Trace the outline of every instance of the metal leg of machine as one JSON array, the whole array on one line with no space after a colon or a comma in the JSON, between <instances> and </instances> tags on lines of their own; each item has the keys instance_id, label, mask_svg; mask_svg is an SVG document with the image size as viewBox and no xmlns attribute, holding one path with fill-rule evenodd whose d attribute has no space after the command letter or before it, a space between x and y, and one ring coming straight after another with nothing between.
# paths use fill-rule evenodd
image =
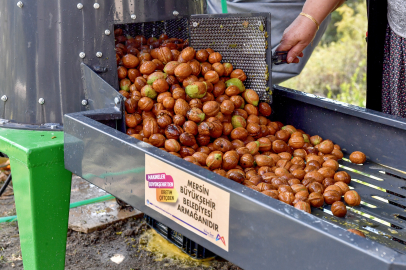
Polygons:
<instances>
[{"instance_id":1,"label":"metal leg of machine","mask_svg":"<svg viewBox=\"0 0 406 270\"><path fill-rule=\"evenodd\" d=\"M65 263L65 257L71 182L71 173L64 168L64 155L63 132L54 132L8 129L0 128L0 149L9 156L13 178L13 185L15 196L16 209L19 223L19 230L24 269L64 269Z\"/></svg>"}]
</instances>

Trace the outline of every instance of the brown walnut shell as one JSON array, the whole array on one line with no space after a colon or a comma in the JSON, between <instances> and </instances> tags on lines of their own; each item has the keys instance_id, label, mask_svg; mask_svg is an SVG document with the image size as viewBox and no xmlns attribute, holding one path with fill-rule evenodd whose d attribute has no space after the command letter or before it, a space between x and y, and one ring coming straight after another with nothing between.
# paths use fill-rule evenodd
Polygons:
<instances>
[{"instance_id":1,"label":"brown walnut shell","mask_svg":"<svg viewBox=\"0 0 406 270\"><path fill-rule=\"evenodd\" d=\"M292 204L295 199L294 194L291 192L282 192L284 193L279 193L278 198L281 201L287 204L292 205Z\"/></svg>"},{"instance_id":2,"label":"brown walnut shell","mask_svg":"<svg viewBox=\"0 0 406 270\"><path fill-rule=\"evenodd\" d=\"M190 107L188 103L183 99L177 99L174 106L174 110L175 114L177 114L181 115L186 116L188 111L189 111Z\"/></svg>"},{"instance_id":3,"label":"brown walnut shell","mask_svg":"<svg viewBox=\"0 0 406 270\"><path fill-rule=\"evenodd\" d=\"M193 71L189 64L187 63L182 63L176 67L174 71L175 76L182 78L185 78L191 75Z\"/></svg>"},{"instance_id":4,"label":"brown walnut shell","mask_svg":"<svg viewBox=\"0 0 406 270\"><path fill-rule=\"evenodd\" d=\"M208 60L211 64L212 64L216 63L221 62L222 58L221 54L217 52L214 52L210 54Z\"/></svg>"},{"instance_id":5,"label":"brown walnut shell","mask_svg":"<svg viewBox=\"0 0 406 270\"><path fill-rule=\"evenodd\" d=\"M226 176L227 178L232 180L238 183L242 183L245 179L245 174L242 170L236 169L232 169L228 171Z\"/></svg>"},{"instance_id":6,"label":"brown walnut shell","mask_svg":"<svg viewBox=\"0 0 406 270\"><path fill-rule=\"evenodd\" d=\"M323 193L323 196L325 203L330 204L332 204L337 201L340 201L341 197L341 196L338 191L332 190L328 190Z\"/></svg>"},{"instance_id":7,"label":"brown walnut shell","mask_svg":"<svg viewBox=\"0 0 406 270\"><path fill-rule=\"evenodd\" d=\"M204 49L197 51L195 56L196 60L200 61L198 62L203 62L207 61L208 57L209 57L209 53L205 50Z\"/></svg>"},{"instance_id":8,"label":"brown walnut shell","mask_svg":"<svg viewBox=\"0 0 406 270\"><path fill-rule=\"evenodd\" d=\"M311 212L310 204L307 202L302 201L298 201L295 205L294 203L294 207L297 209L304 211L308 213L312 213Z\"/></svg>"},{"instance_id":9,"label":"brown walnut shell","mask_svg":"<svg viewBox=\"0 0 406 270\"><path fill-rule=\"evenodd\" d=\"M183 133L183 129L179 126L174 124L169 124L165 129L165 135L167 139L173 139L178 140L180 135Z\"/></svg>"},{"instance_id":10,"label":"brown walnut shell","mask_svg":"<svg viewBox=\"0 0 406 270\"><path fill-rule=\"evenodd\" d=\"M331 210L334 216L341 217L345 217L347 211L346 207L343 202L339 201L337 201L333 203L331 207Z\"/></svg>"},{"instance_id":11,"label":"brown walnut shell","mask_svg":"<svg viewBox=\"0 0 406 270\"><path fill-rule=\"evenodd\" d=\"M196 144L196 140L194 136L186 131L179 136L179 140L182 145L186 146L190 146L190 147Z\"/></svg>"},{"instance_id":12,"label":"brown walnut shell","mask_svg":"<svg viewBox=\"0 0 406 270\"><path fill-rule=\"evenodd\" d=\"M203 106L203 112L209 117L211 117L217 115L220 111L220 105L215 101L207 101Z\"/></svg>"},{"instance_id":13,"label":"brown walnut shell","mask_svg":"<svg viewBox=\"0 0 406 270\"><path fill-rule=\"evenodd\" d=\"M359 151L356 151L352 153L351 154L349 158L351 162L357 164L361 164L365 163L366 159L366 155L363 153Z\"/></svg>"},{"instance_id":14,"label":"brown walnut shell","mask_svg":"<svg viewBox=\"0 0 406 270\"><path fill-rule=\"evenodd\" d=\"M340 172L336 172L334 176L334 180L337 182L340 181L345 183L348 184L351 182L351 177L347 172L343 171L338 171Z\"/></svg>"},{"instance_id":15,"label":"brown walnut shell","mask_svg":"<svg viewBox=\"0 0 406 270\"><path fill-rule=\"evenodd\" d=\"M152 134L149 138L149 142L154 146L159 147L163 147L165 143L166 139L162 134Z\"/></svg>"},{"instance_id":16,"label":"brown walnut shell","mask_svg":"<svg viewBox=\"0 0 406 270\"><path fill-rule=\"evenodd\" d=\"M247 77L244 71L240 69L235 69L235 71L234 69L230 75L231 78L237 78L241 81L243 82L244 81L248 78Z\"/></svg>"},{"instance_id":17,"label":"brown walnut shell","mask_svg":"<svg viewBox=\"0 0 406 270\"><path fill-rule=\"evenodd\" d=\"M311 206L316 207L322 207L324 204L324 199L322 194L317 192L310 193L308 200Z\"/></svg>"},{"instance_id":18,"label":"brown walnut shell","mask_svg":"<svg viewBox=\"0 0 406 270\"><path fill-rule=\"evenodd\" d=\"M352 190L345 192L344 198L345 202L350 206L356 206L360 205L361 199L361 198L357 192L353 190Z\"/></svg>"},{"instance_id":19,"label":"brown walnut shell","mask_svg":"<svg viewBox=\"0 0 406 270\"><path fill-rule=\"evenodd\" d=\"M178 141L174 139L169 139L165 141L165 149L169 152L176 152L180 151L181 146L180 145Z\"/></svg>"}]
</instances>

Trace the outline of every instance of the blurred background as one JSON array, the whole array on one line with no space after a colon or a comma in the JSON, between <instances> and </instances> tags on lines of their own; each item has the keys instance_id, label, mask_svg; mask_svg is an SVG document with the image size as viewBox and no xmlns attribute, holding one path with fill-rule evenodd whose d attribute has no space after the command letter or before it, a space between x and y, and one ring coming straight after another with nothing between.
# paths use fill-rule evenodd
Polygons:
<instances>
[{"instance_id":1,"label":"blurred background","mask_svg":"<svg viewBox=\"0 0 406 270\"><path fill-rule=\"evenodd\" d=\"M322 40L315 50L309 61L300 75L280 84L285 87L303 91L340 101L363 107L365 107L366 101L366 61L367 45L365 40L367 28L367 12L365 0L355 0L349 1L332 13L332 20Z\"/></svg>"}]
</instances>

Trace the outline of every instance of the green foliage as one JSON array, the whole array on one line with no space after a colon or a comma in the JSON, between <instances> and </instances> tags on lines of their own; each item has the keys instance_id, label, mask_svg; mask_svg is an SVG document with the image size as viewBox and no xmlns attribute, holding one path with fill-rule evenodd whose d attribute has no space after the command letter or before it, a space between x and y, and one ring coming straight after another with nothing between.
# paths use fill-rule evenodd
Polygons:
<instances>
[{"instance_id":1,"label":"green foliage","mask_svg":"<svg viewBox=\"0 0 406 270\"><path fill-rule=\"evenodd\" d=\"M359 106L365 107L366 93L366 47L365 34L367 30L367 18L365 1L353 1L350 6L345 4L332 14L333 19L328 34L314 51L306 66L300 75L281 84L286 87L311 93ZM335 36L331 35L335 32Z\"/></svg>"}]
</instances>

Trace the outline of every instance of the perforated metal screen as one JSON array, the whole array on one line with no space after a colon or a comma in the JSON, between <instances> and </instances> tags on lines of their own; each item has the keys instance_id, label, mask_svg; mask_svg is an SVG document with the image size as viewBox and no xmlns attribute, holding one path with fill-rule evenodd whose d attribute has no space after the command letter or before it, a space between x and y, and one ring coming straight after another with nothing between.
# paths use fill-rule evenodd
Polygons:
<instances>
[{"instance_id":1,"label":"perforated metal screen","mask_svg":"<svg viewBox=\"0 0 406 270\"><path fill-rule=\"evenodd\" d=\"M270 101L270 96L267 91L271 88L271 79L269 75L271 70L270 63L271 51L268 47L269 38L268 31L270 24L267 16L250 16L234 14L229 14L225 15L214 15L192 16L189 22L190 37L190 46L197 50L201 49L210 48L222 54L223 58L222 62L228 62L232 64L234 68L242 69L247 75L247 79L244 83L247 88L255 90L260 96L261 100L265 100Z\"/></svg>"}]
</instances>

